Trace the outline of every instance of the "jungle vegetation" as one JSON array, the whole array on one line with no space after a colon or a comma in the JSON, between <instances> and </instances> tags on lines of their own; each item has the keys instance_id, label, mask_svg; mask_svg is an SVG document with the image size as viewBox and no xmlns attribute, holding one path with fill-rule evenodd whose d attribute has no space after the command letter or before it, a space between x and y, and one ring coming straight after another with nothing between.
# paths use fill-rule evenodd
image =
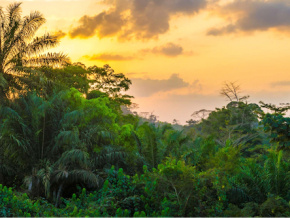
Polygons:
<instances>
[{"instance_id":1,"label":"jungle vegetation","mask_svg":"<svg viewBox=\"0 0 290 218\"><path fill-rule=\"evenodd\" d=\"M248 96L240 96L239 87L234 83L226 83L221 92L229 101L227 105L212 111L202 110L194 113L195 117L200 114L200 119L192 119L178 130L168 123L162 123L155 119L144 119L133 113L124 114L122 108L130 108L132 97L123 93L130 88L131 82L124 74L116 73L109 65L88 67L80 63L71 63L66 55L57 53L42 54L45 50L58 44L59 40L56 36L47 34L41 37L34 37L35 32L46 21L38 11L21 18L21 3L9 5L6 10L0 8L0 185L0 216L120 216L247 216L290 216L290 164L289 159L290 137L290 118L285 115L290 106L280 107L265 103L255 104L247 102Z\"/></svg>"}]
</instances>

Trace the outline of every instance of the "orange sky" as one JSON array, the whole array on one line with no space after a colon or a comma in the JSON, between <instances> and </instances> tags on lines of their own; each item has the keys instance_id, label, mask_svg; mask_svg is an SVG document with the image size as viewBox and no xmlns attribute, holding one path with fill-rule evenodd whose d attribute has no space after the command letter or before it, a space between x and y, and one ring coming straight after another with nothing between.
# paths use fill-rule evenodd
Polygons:
<instances>
[{"instance_id":1,"label":"orange sky","mask_svg":"<svg viewBox=\"0 0 290 218\"><path fill-rule=\"evenodd\" d=\"M79 61L89 65L101 66L107 63L112 66L115 71L125 73L133 82L132 88L129 93L135 96L134 102L139 104L139 112L145 111L152 112L158 116L160 120L171 122L174 118L183 123L191 118L191 113L202 108L211 109L222 106L227 103L218 93L225 81L238 81L242 88L244 94L251 95L250 102L257 102L261 100L277 104L290 102L290 0L22 0L23 15L27 15L31 11L37 10L44 14L47 21L39 33L48 32L58 32L63 35L60 46L54 50L63 52L69 55L73 62ZM1 6L5 6L15 1L5 0L0 0Z\"/></svg>"}]
</instances>

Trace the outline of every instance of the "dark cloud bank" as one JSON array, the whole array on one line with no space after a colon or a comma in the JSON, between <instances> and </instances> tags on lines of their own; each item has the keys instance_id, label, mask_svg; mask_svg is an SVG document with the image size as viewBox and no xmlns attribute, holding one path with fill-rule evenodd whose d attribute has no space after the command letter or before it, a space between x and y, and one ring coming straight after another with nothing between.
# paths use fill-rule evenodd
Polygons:
<instances>
[{"instance_id":1,"label":"dark cloud bank","mask_svg":"<svg viewBox=\"0 0 290 218\"><path fill-rule=\"evenodd\" d=\"M219 28L213 28L208 31L207 34L216 36L219 35L241 32L266 31L270 29L275 29L279 31L290 31L290 0L237 0L217 9L218 12L224 16L236 16L236 21L228 24Z\"/></svg>"},{"instance_id":2,"label":"dark cloud bank","mask_svg":"<svg viewBox=\"0 0 290 218\"><path fill-rule=\"evenodd\" d=\"M207 0L104 0L103 2L111 6L109 10L100 13L94 16L83 16L78 23L79 25L71 30L69 34L71 38L79 37L84 38L91 37L96 34L101 38L110 36L117 35L120 40L129 40L133 38L143 40L154 38L157 38L159 34L165 34L170 28L169 22L171 17L177 14L182 14L191 15L196 13L203 9L207 6Z\"/></svg>"},{"instance_id":3,"label":"dark cloud bank","mask_svg":"<svg viewBox=\"0 0 290 218\"><path fill-rule=\"evenodd\" d=\"M193 15L205 9L215 12L226 19L227 25L212 28L207 31L207 35L214 35L214 36L240 32L266 31L270 29L275 29L281 31L290 31L290 0L238 0L222 5L216 4L220 0L103 0L103 3L109 5L109 9L93 16L84 16L80 18L77 25L69 31L69 36L72 38L78 37L85 38L91 37L97 34L100 38L113 36L117 36L119 40L131 40L129 39L146 40L156 38L161 34L166 33L170 28L170 19L175 15L181 14L184 15Z\"/></svg>"}]
</instances>

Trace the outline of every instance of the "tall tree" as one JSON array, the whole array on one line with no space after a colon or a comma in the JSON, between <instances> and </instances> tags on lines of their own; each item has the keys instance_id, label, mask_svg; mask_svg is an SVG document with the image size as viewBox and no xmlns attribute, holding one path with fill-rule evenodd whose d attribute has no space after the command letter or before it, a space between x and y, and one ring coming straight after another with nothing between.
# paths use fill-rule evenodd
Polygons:
<instances>
[{"instance_id":1,"label":"tall tree","mask_svg":"<svg viewBox=\"0 0 290 218\"><path fill-rule=\"evenodd\" d=\"M105 65L102 67L93 66L88 68L91 80L91 90L97 90L106 93L106 94L117 102L123 105L128 105L132 104L130 99L134 97L123 93L128 90L131 84L131 82L124 74L120 73L115 73L115 72L109 65Z\"/></svg>"},{"instance_id":2,"label":"tall tree","mask_svg":"<svg viewBox=\"0 0 290 218\"><path fill-rule=\"evenodd\" d=\"M290 147L290 117L286 117L286 113L289 109L290 111L290 106L280 107L278 107L272 104L265 104L265 103L261 101L260 103L262 108L264 108L269 110L273 113L265 113L262 111L259 113L261 117L261 122L264 126L264 131L270 134L271 142L275 142L279 143L279 149L287 149L287 151Z\"/></svg>"},{"instance_id":3,"label":"tall tree","mask_svg":"<svg viewBox=\"0 0 290 218\"><path fill-rule=\"evenodd\" d=\"M249 96L241 96L241 89L239 85L234 82L225 82L223 87L222 88L220 92L220 94L226 98L231 102L238 102L243 101L249 98Z\"/></svg>"}]
</instances>

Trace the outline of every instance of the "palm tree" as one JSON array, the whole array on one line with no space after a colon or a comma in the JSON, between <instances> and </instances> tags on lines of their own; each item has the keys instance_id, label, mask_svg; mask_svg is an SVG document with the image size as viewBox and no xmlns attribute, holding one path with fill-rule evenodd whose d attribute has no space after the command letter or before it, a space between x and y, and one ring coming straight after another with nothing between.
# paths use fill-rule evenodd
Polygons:
<instances>
[{"instance_id":1,"label":"palm tree","mask_svg":"<svg viewBox=\"0 0 290 218\"><path fill-rule=\"evenodd\" d=\"M145 122L137 128L136 132L132 132L132 135L134 138L138 147L139 154L145 158L145 163L149 164L150 168L151 167L157 168L158 164L164 159L168 145L165 143L167 135L166 136L167 131L172 130L173 130L172 126L170 125L160 125L160 123L157 127L156 124L147 122Z\"/></svg>"},{"instance_id":2,"label":"palm tree","mask_svg":"<svg viewBox=\"0 0 290 218\"><path fill-rule=\"evenodd\" d=\"M163 156L165 157L169 156L170 153L176 157L179 158L181 157L183 153L187 146L186 147L188 140L189 142L189 137L184 134L183 131L178 131L172 130L166 138L166 144L167 146L164 152Z\"/></svg>"},{"instance_id":3,"label":"palm tree","mask_svg":"<svg viewBox=\"0 0 290 218\"><path fill-rule=\"evenodd\" d=\"M17 90L21 90L25 84L24 79L28 74L26 70L29 67L34 67L46 65L51 66L60 66L68 61L67 56L60 53L54 53L40 54L46 49L51 48L57 45L59 41L57 37L49 34L46 34L40 37L33 38L37 30L45 23L45 19L42 14L37 11L33 12L29 15L22 18L21 15L21 3L15 3L8 6L5 13L3 9L0 6L0 99L9 98L12 92Z\"/></svg>"},{"instance_id":4,"label":"palm tree","mask_svg":"<svg viewBox=\"0 0 290 218\"><path fill-rule=\"evenodd\" d=\"M270 151L267 159L264 165L265 175L264 182L265 180L267 184L270 192L276 195L284 198L287 199L287 194L289 197L290 184L289 180L290 176L290 166L288 162L283 157L283 152L282 150L278 151L273 150L271 151Z\"/></svg>"},{"instance_id":5,"label":"palm tree","mask_svg":"<svg viewBox=\"0 0 290 218\"><path fill-rule=\"evenodd\" d=\"M289 163L283 159L283 151L278 151L270 150L267 156L267 158L263 165L256 162L252 159L247 159L239 174L230 179L230 183L232 184L232 188L229 192L229 199L236 203L241 202L245 203L246 202L253 201L258 203L262 203L266 201L270 194L281 197L287 199L289 195L289 180L290 176L289 169Z\"/></svg>"}]
</instances>

